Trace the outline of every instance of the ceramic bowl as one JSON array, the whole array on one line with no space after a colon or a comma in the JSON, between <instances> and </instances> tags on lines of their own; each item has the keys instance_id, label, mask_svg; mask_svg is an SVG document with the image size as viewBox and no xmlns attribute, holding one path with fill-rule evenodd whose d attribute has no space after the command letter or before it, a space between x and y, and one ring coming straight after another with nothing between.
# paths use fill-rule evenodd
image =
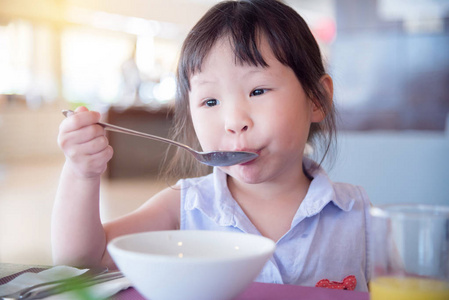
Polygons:
<instances>
[{"instance_id":1,"label":"ceramic bowl","mask_svg":"<svg viewBox=\"0 0 449 300\"><path fill-rule=\"evenodd\" d=\"M255 279L275 250L275 243L270 239L255 235L231 232L179 230L175 231L161 231L138 233L119 237L111 241L108 246L108 250L117 266L131 282L134 288L146 298L153 300L170 300L174 299L195 300L227 300L235 298L240 293Z\"/></svg>"}]
</instances>

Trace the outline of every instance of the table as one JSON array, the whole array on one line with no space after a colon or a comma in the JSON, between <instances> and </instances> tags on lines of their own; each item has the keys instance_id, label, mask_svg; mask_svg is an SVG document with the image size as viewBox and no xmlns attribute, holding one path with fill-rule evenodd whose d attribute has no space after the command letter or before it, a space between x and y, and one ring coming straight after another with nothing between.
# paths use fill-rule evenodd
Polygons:
<instances>
[{"instance_id":1,"label":"table","mask_svg":"<svg viewBox=\"0 0 449 300\"><path fill-rule=\"evenodd\" d=\"M369 300L369 293L364 292L337 290L322 288L298 286L281 284L260 283L254 282L241 294L233 300L316 300ZM111 300L145 300L135 289L131 288L121 292L111 298Z\"/></svg>"},{"instance_id":2,"label":"table","mask_svg":"<svg viewBox=\"0 0 449 300\"><path fill-rule=\"evenodd\" d=\"M298 286L281 284L260 283L254 282L241 294L233 300L313 300L369 300L369 293L364 292L337 290L322 288ZM121 292L111 298L111 300L145 300L135 289L131 288Z\"/></svg>"},{"instance_id":3,"label":"table","mask_svg":"<svg viewBox=\"0 0 449 300\"><path fill-rule=\"evenodd\" d=\"M337 290L322 288L309 287L281 284L260 283L254 282L242 293L234 300L276 300L280 299L285 300L307 300L311 299L316 300L369 300L369 293L364 292ZM0 278L11 275L18 272L32 268L34 271L45 266L35 266L11 264L0 263ZM133 288L129 288L111 297L110 300L146 300Z\"/></svg>"}]
</instances>

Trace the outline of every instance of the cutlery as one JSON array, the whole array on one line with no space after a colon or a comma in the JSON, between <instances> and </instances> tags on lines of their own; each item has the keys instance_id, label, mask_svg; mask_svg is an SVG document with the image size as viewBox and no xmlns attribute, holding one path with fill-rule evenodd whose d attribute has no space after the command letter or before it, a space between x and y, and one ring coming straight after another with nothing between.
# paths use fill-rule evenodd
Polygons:
<instances>
[{"instance_id":1,"label":"cutlery","mask_svg":"<svg viewBox=\"0 0 449 300\"><path fill-rule=\"evenodd\" d=\"M223 151L201 152L197 151L186 145L178 142L161 137L149 134L136 131L129 129L106 123L102 122L96 123L108 130L137 136L151 139L171 144L184 149L190 153L200 162L207 165L212 166L229 166L238 164L248 162L258 157L258 154L253 152L237 151ZM75 113L74 111L70 110L63 110L62 113L67 117Z\"/></svg>"},{"instance_id":2,"label":"cutlery","mask_svg":"<svg viewBox=\"0 0 449 300\"><path fill-rule=\"evenodd\" d=\"M63 284L69 282L78 281L82 281L93 277L97 275L100 275L108 271L108 267L95 267L97 268L92 268L81 274L73 277L64 279L46 282L38 284L25 288L13 293L6 295L0 296L0 300L19 299L23 299L24 295L28 294L36 289L39 289L48 286L59 284Z\"/></svg>"},{"instance_id":3,"label":"cutlery","mask_svg":"<svg viewBox=\"0 0 449 300\"><path fill-rule=\"evenodd\" d=\"M42 299L51 296L74 290L79 290L98 284L125 277L120 271L116 271L100 275L82 280L70 281L67 283L59 284L49 288L41 289L34 290L25 294L21 298L13 300L27 300Z\"/></svg>"}]
</instances>

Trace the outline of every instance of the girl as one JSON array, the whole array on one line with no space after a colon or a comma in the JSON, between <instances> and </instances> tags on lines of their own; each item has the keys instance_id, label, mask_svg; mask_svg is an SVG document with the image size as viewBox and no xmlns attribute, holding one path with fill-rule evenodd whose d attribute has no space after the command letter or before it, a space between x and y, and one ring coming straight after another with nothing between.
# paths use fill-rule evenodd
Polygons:
<instances>
[{"instance_id":1,"label":"girl","mask_svg":"<svg viewBox=\"0 0 449 300\"><path fill-rule=\"evenodd\" d=\"M277 242L277 249L273 257L266 265L257 280L264 282L341 287L366 291L368 279L367 254L367 217L369 202L363 189L352 185L331 182L319 164L304 156L305 145L323 137L325 154L331 145L335 126L332 99L333 88L331 78L325 73L319 48L304 20L291 8L276 0L244 0L222 2L211 8L192 30L184 42L178 68L178 90L175 115L175 138L205 151L217 150L252 151L260 155L252 161L235 166L214 168L213 173L205 176L180 180L174 188L168 188L156 195L136 211L106 224L101 224L99 213L99 198L100 176L105 170L112 153L103 128L95 124L99 119L99 114L80 106L76 114L64 120L60 126L59 143L66 157L57 194L52 223L52 237L54 260L56 264L85 265L105 264L112 267L113 263L106 249L107 243L115 237L129 233L155 230L190 229L236 231L266 236ZM190 167L183 165L184 171Z\"/></svg>"}]
</instances>

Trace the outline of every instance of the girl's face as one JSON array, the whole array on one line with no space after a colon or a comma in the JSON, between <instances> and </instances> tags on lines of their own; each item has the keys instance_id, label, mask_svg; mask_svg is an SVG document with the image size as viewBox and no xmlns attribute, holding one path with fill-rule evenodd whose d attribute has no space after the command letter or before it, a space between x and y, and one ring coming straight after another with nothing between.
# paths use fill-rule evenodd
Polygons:
<instances>
[{"instance_id":1,"label":"girl's face","mask_svg":"<svg viewBox=\"0 0 449 300\"><path fill-rule=\"evenodd\" d=\"M269 67L254 66L247 64L240 64L236 59L228 40L224 37L213 47L203 63L201 70L190 78L191 90L189 94L190 110L195 131L203 151L221 150L234 151L249 151L259 153L259 158L244 164L220 168L225 172L241 182L250 183L259 183L280 180L285 176L297 176L302 170L302 158L311 123L321 121L324 116L307 96L292 69L279 62L274 56L266 41L262 40L259 50Z\"/></svg>"}]
</instances>

